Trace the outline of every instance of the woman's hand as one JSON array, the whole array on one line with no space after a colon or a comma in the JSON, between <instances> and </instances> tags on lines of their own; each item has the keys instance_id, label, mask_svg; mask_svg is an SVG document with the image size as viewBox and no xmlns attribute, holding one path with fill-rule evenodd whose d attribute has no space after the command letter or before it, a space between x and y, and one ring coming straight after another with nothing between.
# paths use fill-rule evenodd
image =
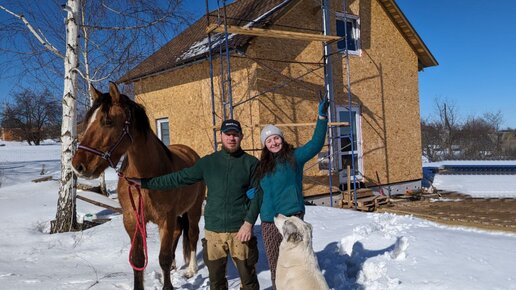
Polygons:
<instances>
[{"instance_id":1,"label":"woman's hand","mask_svg":"<svg viewBox=\"0 0 516 290\"><path fill-rule=\"evenodd\" d=\"M248 199L252 200L255 196L256 192L256 188L252 187L254 188L249 188L251 189L247 190L246 195L248 198Z\"/></svg>"},{"instance_id":2,"label":"woman's hand","mask_svg":"<svg viewBox=\"0 0 516 290\"><path fill-rule=\"evenodd\" d=\"M329 102L327 98L323 96L320 101L319 103L318 110L318 114L320 117L327 118L328 116L328 112Z\"/></svg>"}]
</instances>

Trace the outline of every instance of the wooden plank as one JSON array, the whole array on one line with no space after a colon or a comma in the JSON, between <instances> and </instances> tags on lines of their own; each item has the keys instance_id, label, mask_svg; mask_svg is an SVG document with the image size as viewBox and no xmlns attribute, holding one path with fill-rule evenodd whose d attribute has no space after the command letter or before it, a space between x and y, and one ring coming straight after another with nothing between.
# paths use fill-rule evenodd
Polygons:
<instances>
[{"instance_id":1,"label":"wooden plank","mask_svg":"<svg viewBox=\"0 0 516 290\"><path fill-rule=\"evenodd\" d=\"M377 196L370 196L372 197L361 198L357 200L357 204L360 205L374 205L376 197Z\"/></svg>"},{"instance_id":2,"label":"wooden plank","mask_svg":"<svg viewBox=\"0 0 516 290\"><path fill-rule=\"evenodd\" d=\"M365 188L363 189L358 189L356 190L357 194L357 199L365 198L369 197L374 196L374 195L371 189ZM352 191L348 192L345 192L344 197L344 199L349 200L353 200L354 198L354 192Z\"/></svg>"},{"instance_id":3,"label":"wooden plank","mask_svg":"<svg viewBox=\"0 0 516 290\"><path fill-rule=\"evenodd\" d=\"M353 207L353 203L351 201L341 200L340 203L340 207L343 208L351 208Z\"/></svg>"},{"instance_id":4,"label":"wooden plank","mask_svg":"<svg viewBox=\"0 0 516 290\"><path fill-rule=\"evenodd\" d=\"M315 122L313 122L308 123L291 123L273 124L274 126L279 127L296 127L311 126L315 126L316 124ZM349 126L349 122L330 122L329 121L328 126L340 127L344 127ZM251 126L246 126L249 127L264 127L270 124L255 124ZM220 125L210 127L213 129L214 127L216 130L220 130ZM246 127L245 124L244 127Z\"/></svg>"},{"instance_id":5,"label":"wooden plank","mask_svg":"<svg viewBox=\"0 0 516 290\"><path fill-rule=\"evenodd\" d=\"M315 121L314 123L288 123L278 124L274 124L274 126L279 127L293 127L310 126L314 126L316 125ZM330 122L329 121L328 126L349 126L349 122ZM268 124L258 124L254 126L258 126L263 127L267 125Z\"/></svg>"},{"instance_id":6,"label":"wooden plank","mask_svg":"<svg viewBox=\"0 0 516 290\"><path fill-rule=\"evenodd\" d=\"M52 179L52 176L45 176L43 177L37 178L32 180L32 182L36 183L46 181L48 181Z\"/></svg>"},{"instance_id":7,"label":"wooden plank","mask_svg":"<svg viewBox=\"0 0 516 290\"><path fill-rule=\"evenodd\" d=\"M376 202L378 196L369 196L371 197L361 198L357 200L357 205L356 209L360 211L366 211L370 212L371 211L375 211L376 207L377 207ZM354 208L354 204L352 200L341 200L341 208Z\"/></svg>"},{"instance_id":8,"label":"wooden plank","mask_svg":"<svg viewBox=\"0 0 516 290\"><path fill-rule=\"evenodd\" d=\"M277 38L290 39L312 41L321 41L326 42L337 41L343 38L339 36L335 36L318 34L298 32L279 30L266 29L260 28L250 27L246 27L227 25L226 29L228 33L247 35ZM225 29L223 25L214 24L210 24L206 29L206 33L217 32L224 33Z\"/></svg>"},{"instance_id":9,"label":"wooden plank","mask_svg":"<svg viewBox=\"0 0 516 290\"><path fill-rule=\"evenodd\" d=\"M388 204L389 200L389 198L385 196L377 196L377 199L376 197L375 202L376 206L385 205L383 204Z\"/></svg>"},{"instance_id":10,"label":"wooden plank","mask_svg":"<svg viewBox=\"0 0 516 290\"><path fill-rule=\"evenodd\" d=\"M346 174L347 180L347 193L350 194L351 184L351 169L350 165L347 165L346 170L347 176Z\"/></svg>"},{"instance_id":11,"label":"wooden plank","mask_svg":"<svg viewBox=\"0 0 516 290\"><path fill-rule=\"evenodd\" d=\"M84 193L86 192L77 192L77 196L76 194L77 199L79 199L97 206L109 209L115 212L122 213L122 210L117 202L109 198L96 193L86 194Z\"/></svg>"}]
</instances>

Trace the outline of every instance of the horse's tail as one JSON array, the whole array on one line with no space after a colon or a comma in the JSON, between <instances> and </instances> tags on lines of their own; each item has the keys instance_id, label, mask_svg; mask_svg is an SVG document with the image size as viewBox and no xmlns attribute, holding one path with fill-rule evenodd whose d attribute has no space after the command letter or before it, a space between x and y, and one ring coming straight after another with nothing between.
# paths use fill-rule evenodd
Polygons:
<instances>
[{"instance_id":1,"label":"horse's tail","mask_svg":"<svg viewBox=\"0 0 516 290\"><path fill-rule=\"evenodd\" d=\"M191 258L191 249L189 233L189 221L188 214L186 211L182 216L178 217L178 222L180 225L183 231L183 242L182 240L183 248L183 255L185 263L185 264L189 264L189 262Z\"/></svg>"}]
</instances>

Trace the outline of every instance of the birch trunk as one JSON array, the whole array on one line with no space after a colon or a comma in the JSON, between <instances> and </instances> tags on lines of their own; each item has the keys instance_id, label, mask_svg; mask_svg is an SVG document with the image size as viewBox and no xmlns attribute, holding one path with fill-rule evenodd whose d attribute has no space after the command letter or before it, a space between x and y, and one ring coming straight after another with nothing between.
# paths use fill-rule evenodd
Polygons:
<instances>
[{"instance_id":1,"label":"birch trunk","mask_svg":"<svg viewBox=\"0 0 516 290\"><path fill-rule=\"evenodd\" d=\"M61 158L61 176L59 194L57 206L56 220L52 223L51 232L53 233L69 231L77 227L75 198L76 192L76 177L72 170L71 161L76 147L77 137L76 126L77 128L76 115L76 98L78 59L78 38L79 34L78 19L79 14L80 0L68 0L66 9L67 13L66 24L66 52L64 62L64 87L62 107L63 109L63 118L61 132L62 151Z\"/></svg>"}]
</instances>

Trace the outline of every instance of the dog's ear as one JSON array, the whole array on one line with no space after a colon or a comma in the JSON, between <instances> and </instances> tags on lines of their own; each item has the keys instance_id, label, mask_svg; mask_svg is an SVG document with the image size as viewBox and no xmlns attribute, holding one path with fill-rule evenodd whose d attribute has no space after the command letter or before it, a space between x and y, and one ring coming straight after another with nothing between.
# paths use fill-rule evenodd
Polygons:
<instances>
[{"instance_id":1,"label":"dog's ear","mask_svg":"<svg viewBox=\"0 0 516 290\"><path fill-rule=\"evenodd\" d=\"M303 241L303 236L300 232L298 228L296 226L292 221L286 220L283 226L283 236L286 241L290 243L296 244L302 241Z\"/></svg>"}]
</instances>

